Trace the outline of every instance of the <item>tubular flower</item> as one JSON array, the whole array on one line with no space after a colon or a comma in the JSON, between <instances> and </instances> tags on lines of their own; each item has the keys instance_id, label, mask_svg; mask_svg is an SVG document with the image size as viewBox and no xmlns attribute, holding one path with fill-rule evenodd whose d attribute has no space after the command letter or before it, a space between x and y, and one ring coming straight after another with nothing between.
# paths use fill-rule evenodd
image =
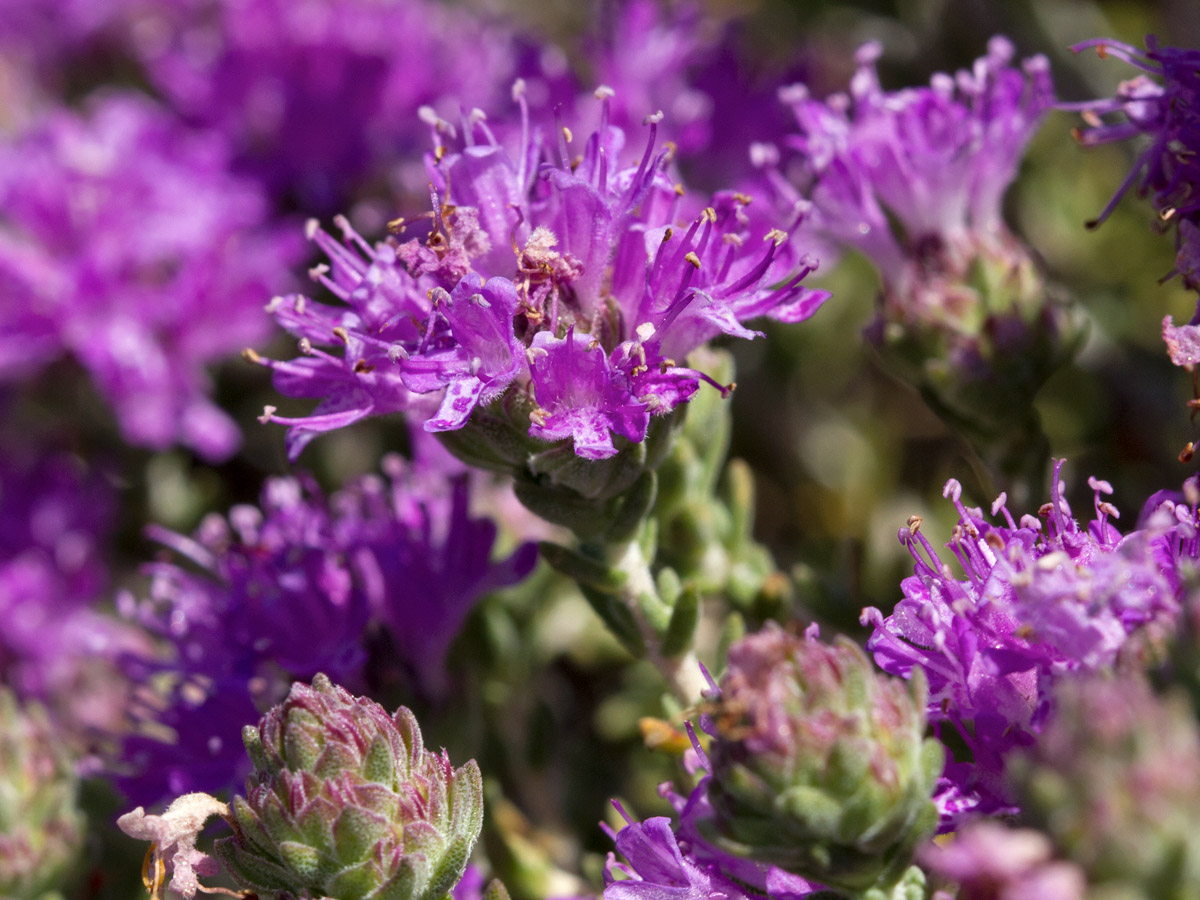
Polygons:
<instances>
[{"instance_id":1,"label":"tubular flower","mask_svg":"<svg viewBox=\"0 0 1200 900\"><path fill-rule=\"evenodd\" d=\"M1047 62L1039 55L1013 66L1013 46L997 36L970 70L934 75L928 87L883 91L875 66L883 48L874 43L862 46L848 92L817 101L802 84L783 89L780 97L791 106L801 131L790 143L800 154L800 184L788 185L777 166L778 150L759 146L755 155L783 203L812 202L808 224L823 241L864 253L877 268L882 282L877 318L866 334L893 366L937 405L938 412L991 442L1012 431L1012 420L1028 415L1029 399L1049 374L1075 349L1077 328L1050 297L1032 254L1003 222L1002 199L1017 170L1025 147L1055 99Z\"/></svg>"},{"instance_id":2,"label":"tubular flower","mask_svg":"<svg viewBox=\"0 0 1200 900\"><path fill-rule=\"evenodd\" d=\"M227 149L218 136L189 131L145 98L128 92L92 97L84 116L62 109L49 112L0 152L0 265L16 315L16 330L0 338L0 378L27 377L52 358L69 353L85 368L113 408L126 440L160 450L179 442L211 461L229 457L241 442L237 425L209 399L210 387L205 367L264 335L260 305L268 284L290 265L297 243L266 228L267 202L254 183L229 174Z\"/></svg>"},{"instance_id":3,"label":"tubular flower","mask_svg":"<svg viewBox=\"0 0 1200 900\"><path fill-rule=\"evenodd\" d=\"M771 864L833 888L861 892L877 886L886 890L901 879L919 842L934 832L938 815L930 797L943 764L943 749L935 739L923 739L925 687L920 675L908 684L877 672L858 646L845 639L828 646L812 635L800 637L771 626L734 644L711 714L711 777L707 792L719 845L736 855Z\"/></svg>"},{"instance_id":4,"label":"tubular flower","mask_svg":"<svg viewBox=\"0 0 1200 900\"><path fill-rule=\"evenodd\" d=\"M311 686L296 683L283 703L244 731L243 739L254 766L244 796L235 796L231 805L234 836L217 842L214 852L242 887L277 897L418 900L440 900L459 882L482 826L483 802L480 773L474 760L455 770L445 753L426 751L415 716L402 706L391 717L375 701L355 697L318 674Z\"/></svg>"},{"instance_id":5,"label":"tubular flower","mask_svg":"<svg viewBox=\"0 0 1200 900\"><path fill-rule=\"evenodd\" d=\"M429 163L434 190L433 217L393 226L410 237L370 246L342 219L343 244L314 225L309 234L331 260L313 273L345 306L335 308L294 295L273 304L278 322L300 339L303 357L290 363L249 357L275 369L277 386L284 394L323 398L312 417L286 418L269 409L264 419L292 426L288 441L293 456L316 434L373 414L405 410L436 432L461 430L478 408L504 397L510 414L523 423L514 439L536 449L541 441L572 437L577 455L596 460L616 455L612 433L636 443L645 438L650 418L668 413L689 398L707 376L683 365L684 356L718 334L753 337L742 321L764 315L791 322L809 317L828 296L801 285L816 263L796 255L782 231L751 229L744 195L718 194L705 209L685 216L683 200L666 173L668 152L657 149L658 115L648 117L648 141L641 155L625 153L625 134L608 123L609 91L600 89L602 123L572 162L565 129L555 142L530 126L521 83L514 91L522 116L519 145L510 151L497 142L479 111L465 117L460 131L427 111L438 146Z\"/></svg>"},{"instance_id":6,"label":"tubular flower","mask_svg":"<svg viewBox=\"0 0 1200 900\"><path fill-rule=\"evenodd\" d=\"M872 607L865 609L861 620L875 629L866 646L883 670L905 677L921 671L929 682L928 718L936 728L949 724L967 746L972 758L948 764L938 796L946 825L969 808L987 813L1012 807L1002 774L1013 749L1031 744L1051 712L1050 687L1064 672L1110 669L1138 630L1174 620L1180 607L1168 568L1162 561L1163 525L1122 536L1110 521L1120 514L1104 497L1113 490L1106 482L1089 479L1095 495L1095 519L1084 529L1074 519L1062 493L1061 460L1056 462L1051 501L1040 510L1046 524L1027 514L1017 523L1007 509L1003 495L993 504L992 515L1003 514L1004 525L988 523L981 510L964 507L959 483L952 479L943 491L957 507L960 517L948 546L966 576L958 579L920 530L919 516L898 534L916 562L915 573L902 583L903 597L888 618Z\"/></svg>"}]
</instances>

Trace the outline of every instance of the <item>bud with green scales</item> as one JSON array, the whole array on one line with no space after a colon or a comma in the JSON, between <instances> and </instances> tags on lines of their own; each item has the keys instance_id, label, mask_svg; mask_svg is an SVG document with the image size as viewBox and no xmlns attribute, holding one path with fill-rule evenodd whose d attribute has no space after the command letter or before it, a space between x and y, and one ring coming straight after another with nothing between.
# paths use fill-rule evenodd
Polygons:
<instances>
[{"instance_id":1,"label":"bud with green scales","mask_svg":"<svg viewBox=\"0 0 1200 900\"><path fill-rule=\"evenodd\" d=\"M711 717L711 781L708 794L715 814L713 838L728 852L766 862L855 896L873 888L887 889L903 876L917 844L934 831L938 817L931 796L944 762L944 752L937 740L925 739L925 681L919 670L909 683L876 672L862 650L847 638L828 645L811 636L801 637L770 625L733 645Z\"/></svg>"},{"instance_id":2,"label":"bud with green scales","mask_svg":"<svg viewBox=\"0 0 1200 900\"><path fill-rule=\"evenodd\" d=\"M52 900L69 876L81 849L83 838L83 818L77 806L78 785L73 769L60 750L61 742L39 708L21 709L10 692L0 687L0 896L9 900Z\"/></svg>"},{"instance_id":3,"label":"bud with green scales","mask_svg":"<svg viewBox=\"0 0 1200 900\"><path fill-rule=\"evenodd\" d=\"M234 797L230 822L235 834L216 843L215 852L240 885L267 896L345 900L441 900L460 880L482 825L482 788L479 770L474 760L455 770L446 755L426 751L415 716L403 706L392 716L372 700L355 697L319 674L310 685L294 684L287 698L242 735L256 769L247 782L246 797Z\"/></svg>"}]
</instances>

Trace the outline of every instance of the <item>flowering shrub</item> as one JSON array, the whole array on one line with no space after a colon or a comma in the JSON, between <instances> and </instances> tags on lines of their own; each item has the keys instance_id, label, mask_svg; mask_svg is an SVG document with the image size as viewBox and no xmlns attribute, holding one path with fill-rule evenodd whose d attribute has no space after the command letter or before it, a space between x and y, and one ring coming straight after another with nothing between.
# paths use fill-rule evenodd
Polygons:
<instances>
[{"instance_id":1,"label":"flowering shrub","mask_svg":"<svg viewBox=\"0 0 1200 900\"><path fill-rule=\"evenodd\" d=\"M1200 397L1200 314L1174 324L1200 297L1200 50L1175 37L1136 44L1081 33L1092 0L1038 14L1043 40L1002 4L988 14L1011 38L910 5L826 4L804 15L776 0L746 10L666 0L600 0L517 15L518 4L451 4L428 0L106 0L96 3L0 0L0 410L0 894L30 900L128 900L141 881L151 900L211 894L291 900L1089 900L1194 896L1200 883L1200 476L1191 470Z\"/></svg>"}]
</instances>

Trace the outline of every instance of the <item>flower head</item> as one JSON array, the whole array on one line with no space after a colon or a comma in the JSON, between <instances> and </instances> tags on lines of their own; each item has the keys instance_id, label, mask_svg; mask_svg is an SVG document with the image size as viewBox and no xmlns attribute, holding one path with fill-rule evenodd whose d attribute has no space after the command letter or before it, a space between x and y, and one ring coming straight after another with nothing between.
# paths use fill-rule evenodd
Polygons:
<instances>
[{"instance_id":1,"label":"flower head","mask_svg":"<svg viewBox=\"0 0 1200 900\"><path fill-rule=\"evenodd\" d=\"M339 309L294 296L273 305L278 322L301 339L302 358L288 363L250 357L275 369L277 387L286 394L324 398L313 416L288 418L269 410L264 419L290 425L293 455L316 433L371 415L405 409L431 431L461 430L475 410L504 394L520 411L528 435L547 441L573 437L578 455L595 459L617 454L610 433L636 443L645 438L650 418L668 413L691 396L706 376L683 365L684 356L718 334L753 337L742 321L764 315L795 322L810 316L827 296L800 284L816 263L798 257L782 231L753 227L744 195L718 194L712 204L689 215L667 172L668 154L657 147L658 115L647 118L648 140L642 152L627 153L624 133L608 122L609 90L599 89L602 125L585 140L581 157L571 161L566 129L555 141L530 125L522 87L515 91L523 122L518 145L510 150L497 141L482 112L474 111L456 128L427 110L437 147L429 162L435 192L432 217L393 224L409 238L371 246L340 219L344 246L314 225L310 234L332 261L313 272L345 305Z\"/></svg>"},{"instance_id":2,"label":"flower head","mask_svg":"<svg viewBox=\"0 0 1200 900\"><path fill-rule=\"evenodd\" d=\"M1065 672L1111 668L1134 632L1155 622L1170 621L1178 612L1178 599L1156 551L1157 531L1145 530L1122 536L1112 523L1119 513L1104 497L1113 489L1104 481L1089 479L1095 495L1095 518L1085 529L1075 521L1063 495L1060 460L1055 467L1051 502L1042 508L1043 520L1026 514L1017 523L1007 509L1003 495L993 506L993 515L1003 514L1004 524L994 524L961 502L961 486L952 479L945 489L961 516L947 545L965 574L958 578L921 531L917 516L899 534L916 561L915 574L902 583L903 598L888 617L869 607L862 620L876 629L866 645L884 670L908 678L919 668L929 680L929 721L953 727L971 751L972 762L958 761L948 765L939 799L948 822L970 806L982 812L1007 808L1012 800L1002 777L1006 759L1016 747L1030 745L1051 711L1050 686Z\"/></svg>"},{"instance_id":3,"label":"flower head","mask_svg":"<svg viewBox=\"0 0 1200 900\"><path fill-rule=\"evenodd\" d=\"M508 559L492 560L497 526L469 513L470 485L460 467L434 446L425 449L412 464L391 457L385 464L386 477L368 475L326 499L306 477L269 479L259 507L237 506L225 517L210 515L191 538L156 528L150 534L192 565L163 561L145 567L152 580L147 598L122 597L122 610L167 644L166 656L128 655L125 669L138 681L163 686L138 712L139 731L125 740L126 788L148 801L192 790L220 791L242 776L238 736L243 725L282 697L293 678L310 678L323 668L350 685L366 684L370 662L366 640L368 623L389 648L383 656L411 687L431 694L445 689L445 653L479 597L521 579L531 570L537 553L531 544L521 545Z\"/></svg>"},{"instance_id":4,"label":"flower head","mask_svg":"<svg viewBox=\"0 0 1200 900\"><path fill-rule=\"evenodd\" d=\"M882 282L877 316L866 335L902 377L916 385L942 416L989 446L1027 428L1032 395L1078 345L1078 328L1048 291L1033 254L1010 231L1003 220L1002 199L1017 170L1025 148L1054 99L1047 60L1039 55L1014 66L1012 44L996 36L970 70L935 74L928 86L884 92L875 67L883 48L873 43L862 46L848 91L817 101L802 84L783 89L780 97L792 107L801 131L790 143L801 155L798 187L786 183L778 167L778 150L760 147L756 156L784 205L812 203L806 227L831 244L863 252L876 267Z\"/></svg>"},{"instance_id":5,"label":"flower head","mask_svg":"<svg viewBox=\"0 0 1200 900\"><path fill-rule=\"evenodd\" d=\"M227 150L218 136L189 131L145 98L127 92L92 97L83 116L63 109L51 111L0 152L0 271L5 272L13 308L20 308L16 334L0 339L0 372L5 378L28 377L52 357L68 352L83 365L114 409L126 440L158 450L180 442L212 461L228 457L241 442L237 425L209 399L207 366L264 335L260 300L292 259L296 243L265 228L266 202L256 186L227 172Z\"/></svg>"}]
</instances>

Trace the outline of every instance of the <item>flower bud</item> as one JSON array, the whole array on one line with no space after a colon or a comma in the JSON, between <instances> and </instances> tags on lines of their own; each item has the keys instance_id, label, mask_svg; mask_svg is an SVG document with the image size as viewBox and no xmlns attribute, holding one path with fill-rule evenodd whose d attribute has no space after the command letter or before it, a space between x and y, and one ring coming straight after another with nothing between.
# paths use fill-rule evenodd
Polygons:
<instances>
[{"instance_id":1,"label":"flower bud","mask_svg":"<svg viewBox=\"0 0 1200 900\"><path fill-rule=\"evenodd\" d=\"M712 778L709 790L719 842L731 852L772 864L837 889L860 892L875 886L888 887L901 877L918 842L933 832L938 817L930 796L943 764L943 749L934 739L923 740L926 683L918 670L909 684L875 672L862 650L846 638L831 645L770 626L733 646L713 713Z\"/></svg>"},{"instance_id":2,"label":"flower bud","mask_svg":"<svg viewBox=\"0 0 1200 900\"><path fill-rule=\"evenodd\" d=\"M1027 247L1004 230L994 235L961 235L956 243L931 237L918 255L907 263L900 277L885 286L879 302L879 314L866 334L891 370L918 389L937 414L985 450L998 450L1002 466L1021 460L1023 449L1012 443L1031 440L1039 427L1031 417L1031 401L1047 378L1075 355L1085 334L1078 316L1047 284Z\"/></svg>"},{"instance_id":3,"label":"flower bud","mask_svg":"<svg viewBox=\"0 0 1200 900\"><path fill-rule=\"evenodd\" d=\"M446 755L426 751L415 716L403 706L391 717L375 701L354 697L319 674L310 686L295 683L286 699L264 716L257 727L247 726L242 737L256 769L247 782L246 797L234 797L231 820L235 836L218 842L215 852L241 885L259 893L359 900L441 900L461 878L482 826L482 785L474 760L455 770Z\"/></svg>"},{"instance_id":4,"label":"flower bud","mask_svg":"<svg viewBox=\"0 0 1200 900\"><path fill-rule=\"evenodd\" d=\"M53 892L62 885L78 855L83 835L83 818L77 807L77 781L70 763L59 750L60 743L40 709L20 709L10 691L0 689L0 897L22 900L57 896Z\"/></svg>"}]
</instances>

